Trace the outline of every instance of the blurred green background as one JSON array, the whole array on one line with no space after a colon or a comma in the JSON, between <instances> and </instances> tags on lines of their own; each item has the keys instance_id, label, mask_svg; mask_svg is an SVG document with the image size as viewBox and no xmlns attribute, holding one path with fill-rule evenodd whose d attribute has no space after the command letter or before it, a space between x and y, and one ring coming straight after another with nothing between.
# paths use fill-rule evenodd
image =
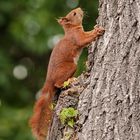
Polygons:
<instances>
[{"instance_id":1,"label":"blurred green background","mask_svg":"<svg viewBox=\"0 0 140 140\"><path fill-rule=\"evenodd\" d=\"M41 88L45 79L49 57L52 49L54 45L63 35L63 31L59 24L57 23L56 19L67 14L71 10L79 6L85 10L88 15L84 18L83 25L86 30L91 30L95 24L96 19L98 14L98 1L96 0L56 0L0 0L0 140L33 140L32 134L28 125L28 120L32 113L33 104L34 104L36 95ZM81 61L79 63L79 67L76 75L80 74L83 69L85 65L87 50L85 50L81 57Z\"/></svg>"}]
</instances>

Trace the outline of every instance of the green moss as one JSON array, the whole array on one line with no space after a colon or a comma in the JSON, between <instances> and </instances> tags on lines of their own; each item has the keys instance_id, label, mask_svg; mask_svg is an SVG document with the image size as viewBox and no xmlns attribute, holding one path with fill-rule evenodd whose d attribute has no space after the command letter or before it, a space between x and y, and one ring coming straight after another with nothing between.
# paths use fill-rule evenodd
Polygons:
<instances>
[{"instance_id":1,"label":"green moss","mask_svg":"<svg viewBox=\"0 0 140 140\"><path fill-rule=\"evenodd\" d=\"M71 133L67 132L66 134L65 132L65 140L69 140L71 136Z\"/></svg>"},{"instance_id":2,"label":"green moss","mask_svg":"<svg viewBox=\"0 0 140 140\"><path fill-rule=\"evenodd\" d=\"M71 127L73 127L75 123L75 118L77 117L78 113L78 111L71 107L67 108L63 108L60 114L60 119L62 124L65 124Z\"/></svg>"}]
</instances>

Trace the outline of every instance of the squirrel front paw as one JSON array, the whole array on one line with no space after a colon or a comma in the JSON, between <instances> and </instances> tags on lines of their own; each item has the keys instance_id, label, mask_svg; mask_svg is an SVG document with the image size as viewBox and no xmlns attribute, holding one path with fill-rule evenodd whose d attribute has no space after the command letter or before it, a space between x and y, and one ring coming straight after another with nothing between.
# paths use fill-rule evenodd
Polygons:
<instances>
[{"instance_id":1,"label":"squirrel front paw","mask_svg":"<svg viewBox=\"0 0 140 140\"><path fill-rule=\"evenodd\" d=\"M95 24L94 29L97 33L97 35L102 36L100 35L104 35L103 34L105 31L106 30L102 27L98 25L96 25Z\"/></svg>"}]
</instances>

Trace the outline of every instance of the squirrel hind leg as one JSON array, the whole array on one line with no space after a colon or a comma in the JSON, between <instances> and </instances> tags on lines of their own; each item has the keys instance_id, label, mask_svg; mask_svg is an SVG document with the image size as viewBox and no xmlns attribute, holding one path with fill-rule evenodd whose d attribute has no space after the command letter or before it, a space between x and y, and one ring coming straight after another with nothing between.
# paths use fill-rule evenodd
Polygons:
<instances>
[{"instance_id":1,"label":"squirrel hind leg","mask_svg":"<svg viewBox=\"0 0 140 140\"><path fill-rule=\"evenodd\" d=\"M57 101L62 90L61 88L57 88L55 93L53 101L56 102Z\"/></svg>"}]
</instances>

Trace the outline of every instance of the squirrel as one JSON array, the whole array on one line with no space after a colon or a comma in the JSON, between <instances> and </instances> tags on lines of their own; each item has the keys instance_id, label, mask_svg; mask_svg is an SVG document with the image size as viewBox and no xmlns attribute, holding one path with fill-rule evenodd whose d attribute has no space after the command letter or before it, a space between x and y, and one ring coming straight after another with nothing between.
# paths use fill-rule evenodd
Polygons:
<instances>
[{"instance_id":1,"label":"squirrel","mask_svg":"<svg viewBox=\"0 0 140 140\"><path fill-rule=\"evenodd\" d=\"M99 26L95 26L93 30L85 32L82 25L82 22L84 14L83 10L81 8L77 8L70 12L64 17L60 17L62 18L58 19L58 23L63 27L65 34L63 38L56 45L53 50L51 54L47 73L46 80L42 89L40 98L37 101L34 108L34 113L30 120L30 124L32 128L32 131L37 140L45 140L48 130L50 126L52 117L53 115L53 111L51 107L54 96L57 89L63 87L63 83L73 76L76 70L77 66L77 62L81 53L82 50L85 46L93 41L95 41L97 37L101 36L104 32L104 28Z\"/></svg>"}]
</instances>

